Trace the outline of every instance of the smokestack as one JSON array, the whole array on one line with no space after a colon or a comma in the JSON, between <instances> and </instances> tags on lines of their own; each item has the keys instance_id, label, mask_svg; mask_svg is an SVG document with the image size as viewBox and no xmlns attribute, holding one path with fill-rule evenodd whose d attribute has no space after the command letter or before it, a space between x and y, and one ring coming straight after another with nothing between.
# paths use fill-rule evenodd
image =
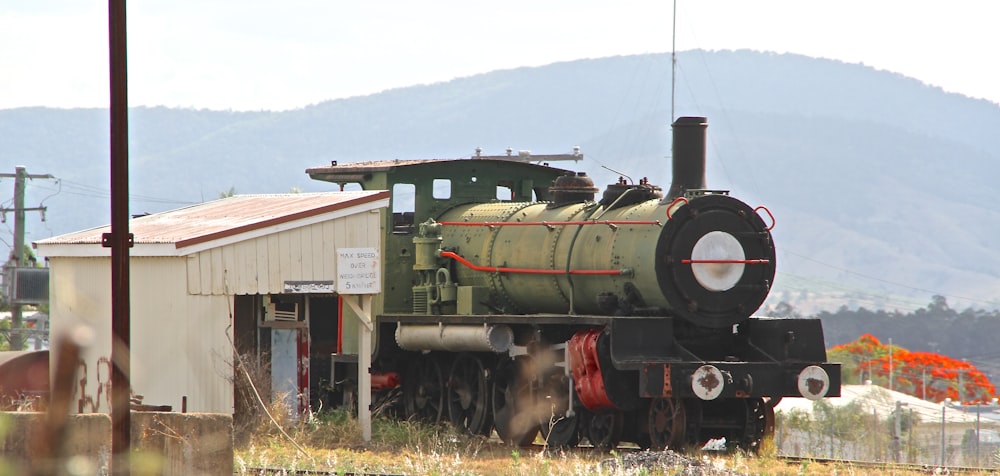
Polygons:
<instances>
[{"instance_id":1,"label":"smokestack","mask_svg":"<svg viewBox=\"0 0 1000 476\"><path fill-rule=\"evenodd\" d=\"M687 190L696 189L703 189L707 188L705 175L706 163L706 130L708 125L706 117L679 117L672 125L672 152L673 156L672 167L672 183L667 195L664 200L669 201L683 195Z\"/></svg>"}]
</instances>

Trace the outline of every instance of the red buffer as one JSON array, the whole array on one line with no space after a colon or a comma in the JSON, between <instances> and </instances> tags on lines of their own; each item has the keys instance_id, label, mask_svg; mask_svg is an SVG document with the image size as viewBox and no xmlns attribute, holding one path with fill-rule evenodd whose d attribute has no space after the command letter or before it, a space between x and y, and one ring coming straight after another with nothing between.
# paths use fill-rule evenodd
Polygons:
<instances>
[{"instance_id":1,"label":"red buffer","mask_svg":"<svg viewBox=\"0 0 1000 476\"><path fill-rule=\"evenodd\" d=\"M371 372L371 387L373 391L379 391L400 386L402 380L399 373L395 372Z\"/></svg>"}]
</instances>

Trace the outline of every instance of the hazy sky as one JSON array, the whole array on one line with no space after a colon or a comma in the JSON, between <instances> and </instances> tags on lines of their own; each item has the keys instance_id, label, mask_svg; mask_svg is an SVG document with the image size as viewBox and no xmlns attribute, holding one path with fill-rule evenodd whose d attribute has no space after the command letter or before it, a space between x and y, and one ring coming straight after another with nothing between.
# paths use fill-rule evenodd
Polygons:
<instances>
[{"instance_id":1,"label":"hazy sky","mask_svg":"<svg viewBox=\"0 0 1000 476\"><path fill-rule=\"evenodd\" d=\"M503 2L382 0L353 2L330 0L142 0L128 3L129 104L240 110L296 108L334 98L373 93L390 88L433 82L495 70L584 58L671 51L671 1L509 0ZM1000 0L852 0L830 1L794 0L678 0L677 49L749 49L796 53L859 63L908 75L944 89L1000 103ZM107 1L88 0L14 0L0 4L0 108L28 106L77 107L108 107Z\"/></svg>"}]
</instances>

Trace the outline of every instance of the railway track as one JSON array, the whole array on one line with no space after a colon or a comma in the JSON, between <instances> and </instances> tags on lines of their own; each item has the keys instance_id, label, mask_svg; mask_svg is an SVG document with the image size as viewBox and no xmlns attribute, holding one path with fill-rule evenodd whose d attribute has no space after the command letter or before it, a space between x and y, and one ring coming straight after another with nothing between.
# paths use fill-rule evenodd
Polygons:
<instances>
[{"instance_id":1,"label":"railway track","mask_svg":"<svg viewBox=\"0 0 1000 476\"><path fill-rule=\"evenodd\" d=\"M983 468L956 466L945 466L922 464L879 462L844 460L821 458L789 456L777 456L789 466L798 466L815 464L825 466L849 465L854 468L883 470L888 474L907 472L930 474L973 474L977 473L988 474L995 474L998 468Z\"/></svg>"},{"instance_id":2,"label":"railway track","mask_svg":"<svg viewBox=\"0 0 1000 476\"><path fill-rule=\"evenodd\" d=\"M364 473L346 472L330 470L294 470L274 468L247 468L247 472L235 472L234 475L261 476L324 476L328 475L335 476L404 476L391 473Z\"/></svg>"},{"instance_id":3,"label":"railway track","mask_svg":"<svg viewBox=\"0 0 1000 476\"><path fill-rule=\"evenodd\" d=\"M995 474L996 468L983 468L952 466L944 467L933 465L846 460L791 456L777 456L775 459L785 463L793 471L801 472L804 467L808 467L808 474L824 474L823 470L817 471L817 467L828 468L831 474L848 469L852 471L865 470L888 474ZM597 472L614 473L619 470L635 470L646 468L652 471L664 468L688 467L694 470L694 474L711 475L726 475L745 474L732 469L716 468L702 460L671 451L654 452L644 451L631 447L621 447L616 450L618 455L599 462ZM369 472L347 472L336 470L315 470L254 467L248 467L245 471L233 473L242 476L318 476L322 475L367 476L396 476L397 473ZM585 452L593 450L585 447L571 450Z\"/></svg>"}]
</instances>

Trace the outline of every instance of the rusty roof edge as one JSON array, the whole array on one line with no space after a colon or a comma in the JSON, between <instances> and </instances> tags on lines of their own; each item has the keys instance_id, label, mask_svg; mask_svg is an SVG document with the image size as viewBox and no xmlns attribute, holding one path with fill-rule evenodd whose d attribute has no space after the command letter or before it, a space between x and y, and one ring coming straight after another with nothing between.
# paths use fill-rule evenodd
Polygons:
<instances>
[{"instance_id":1,"label":"rusty roof edge","mask_svg":"<svg viewBox=\"0 0 1000 476\"><path fill-rule=\"evenodd\" d=\"M283 224L343 209L387 199L391 196L389 191L376 191L373 193L357 198L320 207L241 226L179 241L175 243L175 248L179 249L249 232L255 230Z\"/></svg>"},{"instance_id":2,"label":"rusty roof edge","mask_svg":"<svg viewBox=\"0 0 1000 476\"><path fill-rule=\"evenodd\" d=\"M69 235L74 235L78 234L82 235L92 231L106 229L104 230L109 230L110 224L104 224L106 225L95 226L55 236L33 241L31 243L32 248L36 249L40 244L42 246L55 244L54 241L58 238ZM99 239L93 243L100 243Z\"/></svg>"}]
</instances>

